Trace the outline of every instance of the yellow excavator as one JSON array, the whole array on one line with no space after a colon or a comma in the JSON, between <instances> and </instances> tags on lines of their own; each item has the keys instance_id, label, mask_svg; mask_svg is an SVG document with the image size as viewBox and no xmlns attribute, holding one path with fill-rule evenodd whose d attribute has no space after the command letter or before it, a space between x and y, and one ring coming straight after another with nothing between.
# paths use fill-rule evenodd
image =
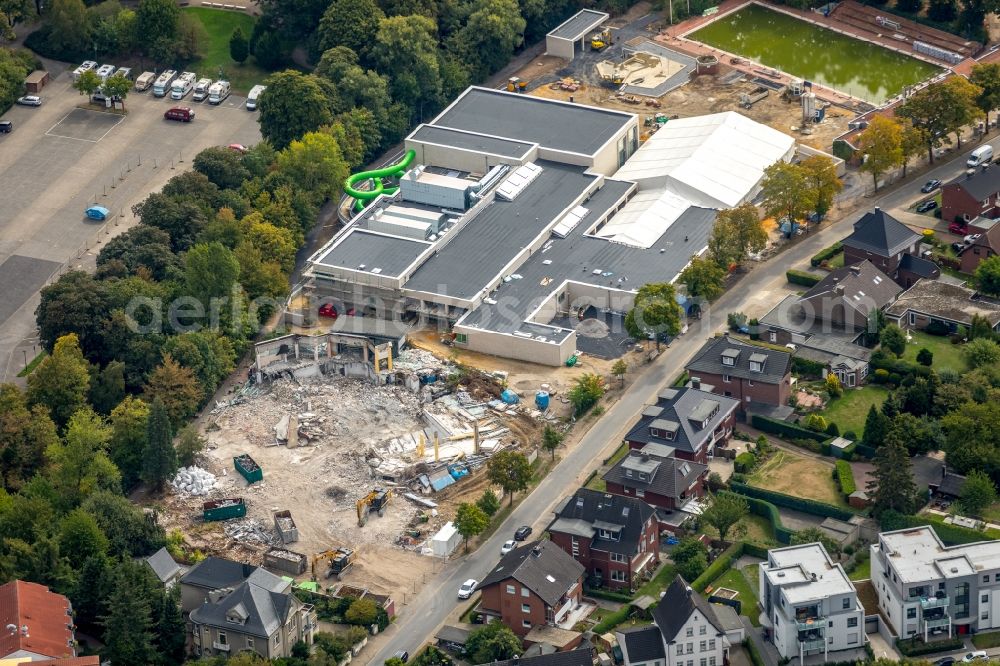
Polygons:
<instances>
[{"instance_id":1,"label":"yellow excavator","mask_svg":"<svg viewBox=\"0 0 1000 666\"><path fill-rule=\"evenodd\" d=\"M359 527L363 527L367 522L369 513L373 511L380 516L384 515L385 509L392 498L392 490L388 489L377 487L365 496L358 500L356 505L357 509L358 523Z\"/></svg>"},{"instance_id":2,"label":"yellow excavator","mask_svg":"<svg viewBox=\"0 0 1000 666\"><path fill-rule=\"evenodd\" d=\"M612 42L611 32L610 29L605 29L590 36L591 50L597 51L601 51L608 47Z\"/></svg>"},{"instance_id":3,"label":"yellow excavator","mask_svg":"<svg viewBox=\"0 0 1000 666\"><path fill-rule=\"evenodd\" d=\"M326 578L336 576L339 580L343 574L353 565L353 551L346 548L338 548L321 552L312 557L311 572L312 580L317 581L317 564L322 561L329 561L329 567L326 573Z\"/></svg>"}]
</instances>

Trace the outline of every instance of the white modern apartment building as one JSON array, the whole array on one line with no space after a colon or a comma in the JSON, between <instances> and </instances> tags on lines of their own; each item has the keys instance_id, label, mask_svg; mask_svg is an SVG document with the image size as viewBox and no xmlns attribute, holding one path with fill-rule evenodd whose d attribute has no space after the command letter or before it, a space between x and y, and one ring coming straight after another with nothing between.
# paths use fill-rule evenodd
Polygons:
<instances>
[{"instance_id":1,"label":"white modern apartment building","mask_svg":"<svg viewBox=\"0 0 1000 666\"><path fill-rule=\"evenodd\" d=\"M833 562L821 544L812 543L768 551L768 560L760 564L759 572L762 625L768 630L769 638L783 658L803 658L809 655L823 655L825 661L835 651L861 648L864 644L864 610L858 600L856 591L841 565Z\"/></svg>"},{"instance_id":2,"label":"white modern apartment building","mask_svg":"<svg viewBox=\"0 0 1000 666\"><path fill-rule=\"evenodd\" d=\"M878 593L878 603L894 631L902 638L919 634L926 639L931 633L963 634L1000 627L1000 541L986 541L946 547L931 527L923 526L879 534L878 543L871 545L871 580Z\"/></svg>"}]
</instances>

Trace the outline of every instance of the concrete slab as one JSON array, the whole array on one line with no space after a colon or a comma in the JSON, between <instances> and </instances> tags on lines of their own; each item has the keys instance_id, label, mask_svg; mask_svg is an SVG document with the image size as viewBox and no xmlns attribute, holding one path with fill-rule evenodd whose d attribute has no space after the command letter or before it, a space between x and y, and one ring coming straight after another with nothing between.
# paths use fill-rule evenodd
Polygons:
<instances>
[{"instance_id":1,"label":"concrete slab","mask_svg":"<svg viewBox=\"0 0 1000 666\"><path fill-rule=\"evenodd\" d=\"M13 255L0 264L0 285L4 286L0 294L0 321L4 321L20 308L45 282L61 265L56 262L48 261L17 255Z\"/></svg>"},{"instance_id":2,"label":"concrete slab","mask_svg":"<svg viewBox=\"0 0 1000 666\"><path fill-rule=\"evenodd\" d=\"M48 136L96 143L102 139L116 126L123 122L126 117L115 114L76 108L54 125L45 133Z\"/></svg>"}]
</instances>

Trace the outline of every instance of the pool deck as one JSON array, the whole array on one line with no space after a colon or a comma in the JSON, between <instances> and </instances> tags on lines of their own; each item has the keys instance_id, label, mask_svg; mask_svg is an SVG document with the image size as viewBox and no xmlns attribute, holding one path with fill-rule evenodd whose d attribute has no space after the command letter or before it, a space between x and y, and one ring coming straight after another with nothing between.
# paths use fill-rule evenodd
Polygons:
<instances>
[{"instance_id":1,"label":"pool deck","mask_svg":"<svg viewBox=\"0 0 1000 666\"><path fill-rule=\"evenodd\" d=\"M710 16L693 17L663 30L655 39L674 49L695 57L702 55L716 55L721 62L745 73L748 77L764 79L782 85L801 79L751 60L743 56L712 47L693 39L689 39L687 35L748 5L754 3L865 42L873 43L906 56L921 60L942 68L944 72L914 87L915 91L932 82L940 80L956 71L966 71L974 62L969 58L953 66L943 61L918 53L900 48L900 42L890 36L864 32L852 25L839 21L834 15L828 16L816 12L799 10L784 6L778 6L759 0L724 0L718 6L718 12ZM860 111L868 110L874 107L891 105L900 101L901 95L877 105L866 99L852 96L841 91L814 83L813 90L819 98L839 106ZM922 26L921 36L929 36L934 29Z\"/></svg>"}]
</instances>

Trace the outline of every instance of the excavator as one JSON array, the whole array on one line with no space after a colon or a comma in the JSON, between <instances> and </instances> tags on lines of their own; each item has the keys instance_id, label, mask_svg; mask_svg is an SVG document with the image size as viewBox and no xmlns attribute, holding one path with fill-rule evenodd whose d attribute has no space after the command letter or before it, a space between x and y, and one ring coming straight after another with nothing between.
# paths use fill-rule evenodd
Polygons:
<instances>
[{"instance_id":1,"label":"excavator","mask_svg":"<svg viewBox=\"0 0 1000 666\"><path fill-rule=\"evenodd\" d=\"M358 521L359 527L363 527L367 522L369 513L375 511L380 516L384 515L385 508L389 503L392 498L392 493L391 489L376 487L370 493L358 500L356 505L357 509Z\"/></svg>"},{"instance_id":2,"label":"excavator","mask_svg":"<svg viewBox=\"0 0 1000 666\"><path fill-rule=\"evenodd\" d=\"M324 551L315 555L312 559L311 570L312 580L316 582L317 578L316 567L319 562L328 560L330 564L326 574L326 578L336 576L339 580L344 573L353 565L353 551L346 548L338 548Z\"/></svg>"},{"instance_id":3,"label":"excavator","mask_svg":"<svg viewBox=\"0 0 1000 666\"><path fill-rule=\"evenodd\" d=\"M610 29L605 29L601 31L597 32L590 36L591 44L591 49L595 51L601 51L608 47L612 42L611 32Z\"/></svg>"}]
</instances>

